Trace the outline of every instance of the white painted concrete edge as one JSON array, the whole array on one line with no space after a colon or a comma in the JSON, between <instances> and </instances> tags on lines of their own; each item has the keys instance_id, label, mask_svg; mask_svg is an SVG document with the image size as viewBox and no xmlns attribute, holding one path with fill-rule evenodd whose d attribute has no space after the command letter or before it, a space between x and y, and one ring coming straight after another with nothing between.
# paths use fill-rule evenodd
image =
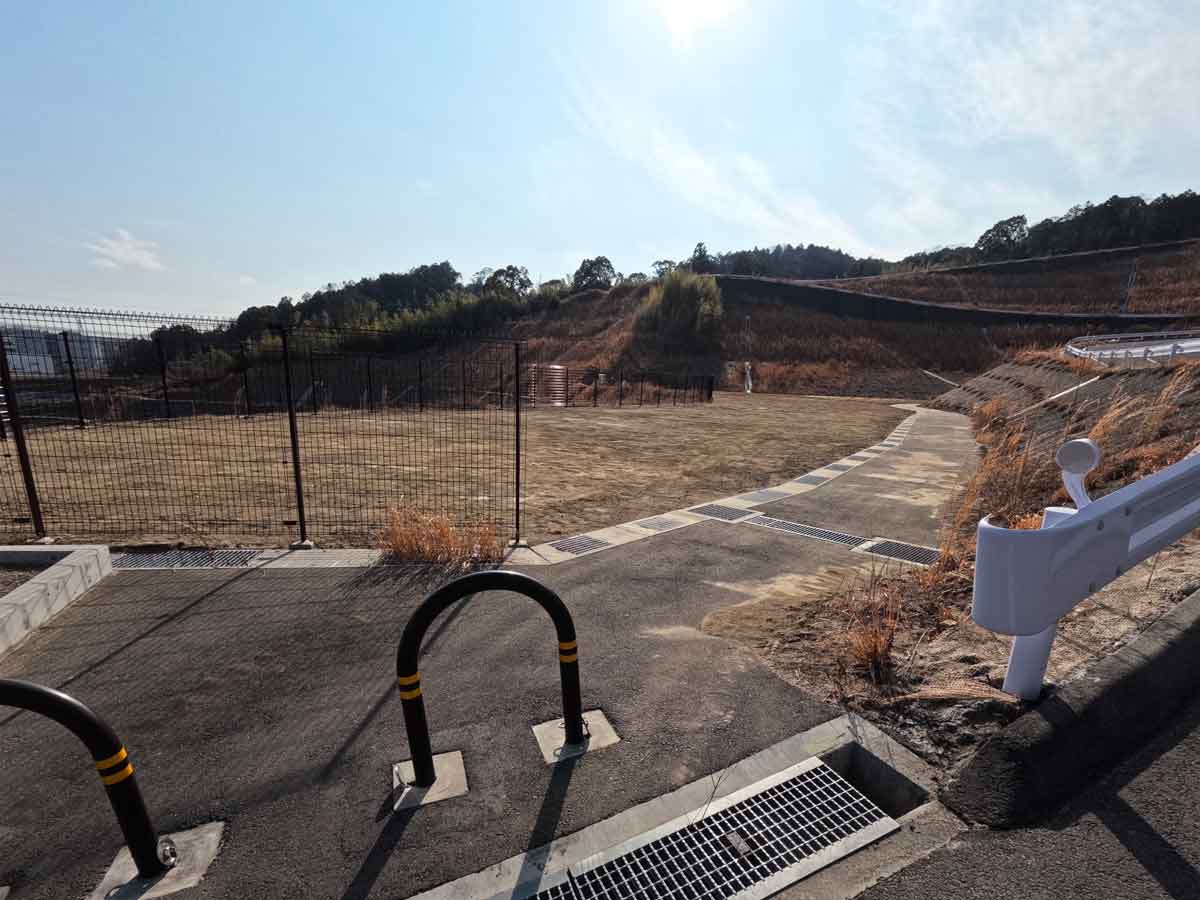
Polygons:
<instances>
[{"instance_id":1,"label":"white painted concrete edge","mask_svg":"<svg viewBox=\"0 0 1200 900\"><path fill-rule=\"evenodd\" d=\"M0 598L0 657L4 656L35 630L112 572L110 553L107 547L99 545L11 545L0 547L0 565L34 565L52 563L48 568Z\"/></svg>"}]
</instances>

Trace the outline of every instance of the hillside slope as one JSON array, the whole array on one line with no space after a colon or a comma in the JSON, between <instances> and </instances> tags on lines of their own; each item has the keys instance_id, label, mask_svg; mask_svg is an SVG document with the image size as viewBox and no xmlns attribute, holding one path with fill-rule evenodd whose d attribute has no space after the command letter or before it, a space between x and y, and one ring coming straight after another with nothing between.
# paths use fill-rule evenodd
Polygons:
<instances>
[{"instance_id":1,"label":"hillside slope","mask_svg":"<svg viewBox=\"0 0 1200 900\"><path fill-rule=\"evenodd\" d=\"M1200 315L1200 242L1189 241L970 266L900 273L816 283L865 294L961 306L1046 312L1059 312Z\"/></svg>"}]
</instances>

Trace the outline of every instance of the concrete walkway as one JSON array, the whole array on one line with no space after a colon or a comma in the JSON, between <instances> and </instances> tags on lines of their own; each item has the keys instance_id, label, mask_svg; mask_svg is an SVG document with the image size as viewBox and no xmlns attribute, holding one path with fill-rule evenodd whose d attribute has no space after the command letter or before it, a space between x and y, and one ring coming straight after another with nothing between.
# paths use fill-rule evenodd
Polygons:
<instances>
[{"instance_id":1,"label":"concrete walkway","mask_svg":"<svg viewBox=\"0 0 1200 900\"><path fill-rule=\"evenodd\" d=\"M529 600L483 594L443 615L426 638L421 665L434 751L462 750L471 792L446 803L390 815L391 764L409 756L394 684L394 656L399 634L416 605L446 575L419 568L296 568L305 554L289 556L289 565L227 571L123 572L109 578L0 662L0 673L66 689L107 717L128 746L161 831L174 831L216 819L227 821L226 844L197 896L406 897L524 851L702 777L841 713L778 680L753 654L698 630L706 614L744 599L731 585L862 564L863 556L842 546L735 523L706 521L608 552L528 571L563 594L578 627L585 708L603 708L622 740L569 766L546 767L529 728L560 716L555 639L548 620ZM13 900L82 895L96 883L119 844L119 836L83 749L57 726L29 714L0 715L0 756L23 764L0 768L0 884L13 884ZM826 486L783 502L808 503L787 513L826 527L935 543L939 506L974 455L962 418L921 411L902 447L867 459Z\"/></svg>"}]
</instances>

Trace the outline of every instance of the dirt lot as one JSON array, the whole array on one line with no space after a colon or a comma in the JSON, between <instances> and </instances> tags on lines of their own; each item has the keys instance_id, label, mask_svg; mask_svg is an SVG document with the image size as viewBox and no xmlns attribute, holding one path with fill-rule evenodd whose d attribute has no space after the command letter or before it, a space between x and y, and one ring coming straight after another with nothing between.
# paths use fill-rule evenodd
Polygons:
<instances>
[{"instance_id":1,"label":"dirt lot","mask_svg":"<svg viewBox=\"0 0 1200 900\"><path fill-rule=\"evenodd\" d=\"M888 432L906 413L878 400L718 393L713 404L674 407L545 409L525 412L523 537L533 542L602 526L781 481L871 444ZM28 442L48 531L55 538L120 543L181 541L190 545L277 546L295 538L297 513L286 415L262 414L248 418L205 416L71 428L30 429ZM343 411L301 416L299 426L305 500L310 536L321 546L370 546L390 507L445 511L459 519L493 519L502 535L511 530L513 412L509 410L368 415ZM27 540L31 530L15 451L10 440L0 447L0 516L6 541Z\"/></svg>"},{"instance_id":2,"label":"dirt lot","mask_svg":"<svg viewBox=\"0 0 1200 900\"><path fill-rule=\"evenodd\" d=\"M881 438L909 413L880 400L729 393L717 393L712 405L673 410L649 407L630 410L579 409L538 411L532 415L528 438L529 462L525 496L530 542L613 524L742 491L778 483L868 446Z\"/></svg>"}]
</instances>

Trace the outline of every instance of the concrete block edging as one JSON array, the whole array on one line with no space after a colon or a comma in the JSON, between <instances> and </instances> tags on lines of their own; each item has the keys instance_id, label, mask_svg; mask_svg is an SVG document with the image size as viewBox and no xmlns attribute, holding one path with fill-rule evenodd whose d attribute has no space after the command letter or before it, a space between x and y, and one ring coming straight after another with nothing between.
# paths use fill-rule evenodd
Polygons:
<instances>
[{"instance_id":1,"label":"concrete block edging","mask_svg":"<svg viewBox=\"0 0 1200 900\"><path fill-rule=\"evenodd\" d=\"M0 658L14 648L51 617L72 603L93 586L113 571L108 547L100 545L16 545L0 547L0 565L18 566L51 563L47 568L0 598Z\"/></svg>"},{"instance_id":2,"label":"concrete block edging","mask_svg":"<svg viewBox=\"0 0 1200 900\"><path fill-rule=\"evenodd\" d=\"M1200 591L1193 593L1134 640L1043 699L984 744L941 793L941 802L968 820L994 828L1015 828L1042 821L1156 734L1195 696L1200 682Z\"/></svg>"}]
</instances>

